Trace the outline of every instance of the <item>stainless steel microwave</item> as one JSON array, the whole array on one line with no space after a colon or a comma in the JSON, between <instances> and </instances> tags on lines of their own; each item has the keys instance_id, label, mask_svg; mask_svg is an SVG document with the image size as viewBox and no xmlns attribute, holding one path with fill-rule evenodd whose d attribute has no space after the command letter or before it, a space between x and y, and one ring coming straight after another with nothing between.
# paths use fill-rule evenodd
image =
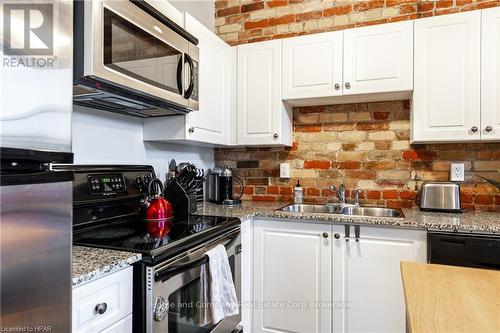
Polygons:
<instances>
[{"instance_id":1,"label":"stainless steel microwave","mask_svg":"<svg viewBox=\"0 0 500 333\"><path fill-rule=\"evenodd\" d=\"M199 50L197 46L198 40L165 16L151 4L144 0L123 1L109 0L74 1L74 88L73 99L76 104L113 112L142 117L150 117L177 114L184 114L199 108Z\"/></svg>"}]
</instances>

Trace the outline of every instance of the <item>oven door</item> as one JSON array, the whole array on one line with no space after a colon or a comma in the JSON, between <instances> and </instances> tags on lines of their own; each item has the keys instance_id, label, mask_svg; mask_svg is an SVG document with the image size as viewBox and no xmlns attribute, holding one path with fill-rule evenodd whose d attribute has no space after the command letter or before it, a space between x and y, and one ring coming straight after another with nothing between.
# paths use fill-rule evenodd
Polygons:
<instances>
[{"instance_id":1,"label":"oven door","mask_svg":"<svg viewBox=\"0 0 500 333\"><path fill-rule=\"evenodd\" d=\"M185 107L189 107L189 99L185 97L186 88L184 79L189 62L189 42L146 12L129 1L102 0L86 2L85 13L85 27L86 33L84 47L84 75L125 88L130 89L179 104Z\"/></svg>"},{"instance_id":2,"label":"oven door","mask_svg":"<svg viewBox=\"0 0 500 333\"><path fill-rule=\"evenodd\" d=\"M148 308L146 320L148 333L181 333L230 332L241 322L241 306L240 314L226 318L216 324L200 325L200 268L206 251L220 244L225 245L228 256L238 300L241 300L241 242L240 231L239 227L218 237L214 240L199 246L167 262L152 268L147 268L153 283L152 292L146 298L146 304L151 304Z\"/></svg>"}]
</instances>

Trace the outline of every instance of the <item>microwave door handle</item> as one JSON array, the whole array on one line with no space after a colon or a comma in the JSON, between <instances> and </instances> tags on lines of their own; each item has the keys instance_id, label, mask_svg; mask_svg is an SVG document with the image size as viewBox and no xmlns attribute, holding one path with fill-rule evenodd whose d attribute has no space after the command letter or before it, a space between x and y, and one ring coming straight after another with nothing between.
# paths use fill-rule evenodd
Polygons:
<instances>
[{"instance_id":1,"label":"microwave door handle","mask_svg":"<svg viewBox=\"0 0 500 333\"><path fill-rule=\"evenodd\" d=\"M183 60L182 56L181 56L178 62L177 69L177 86L179 94L182 95L184 94L183 87L182 73L183 71Z\"/></svg>"},{"instance_id":2,"label":"microwave door handle","mask_svg":"<svg viewBox=\"0 0 500 333\"><path fill-rule=\"evenodd\" d=\"M191 96L193 92L194 88L194 64L192 58L186 52L185 57L185 62L187 62L189 66L190 70L190 82L187 90L185 91L184 96L188 100Z\"/></svg>"}]
</instances>

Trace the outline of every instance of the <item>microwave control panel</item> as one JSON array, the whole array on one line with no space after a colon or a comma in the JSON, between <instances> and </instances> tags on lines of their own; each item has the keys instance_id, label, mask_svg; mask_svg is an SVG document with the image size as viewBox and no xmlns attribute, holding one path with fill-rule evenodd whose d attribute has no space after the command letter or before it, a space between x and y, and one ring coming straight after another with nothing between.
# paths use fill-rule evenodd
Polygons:
<instances>
[{"instance_id":1,"label":"microwave control panel","mask_svg":"<svg viewBox=\"0 0 500 333\"><path fill-rule=\"evenodd\" d=\"M91 194L96 194L114 192L121 192L126 190L125 182L122 174L92 174L87 176L89 189Z\"/></svg>"}]
</instances>

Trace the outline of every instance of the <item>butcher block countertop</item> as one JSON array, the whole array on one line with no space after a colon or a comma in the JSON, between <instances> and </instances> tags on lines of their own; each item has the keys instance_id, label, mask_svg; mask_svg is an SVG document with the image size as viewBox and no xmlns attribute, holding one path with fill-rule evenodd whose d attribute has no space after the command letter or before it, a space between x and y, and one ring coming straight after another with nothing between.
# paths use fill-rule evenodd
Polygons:
<instances>
[{"instance_id":1,"label":"butcher block countertop","mask_svg":"<svg viewBox=\"0 0 500 333\"><path fill-rule=\"evenodd\" d=\"M500 271L452 266L443 265L402 262L401 267L407 314L407 328L408 332L416 333L423 332L429 333L436 332L442 333L447 332L500 332Z\"/></svg>"}]
</instances>

